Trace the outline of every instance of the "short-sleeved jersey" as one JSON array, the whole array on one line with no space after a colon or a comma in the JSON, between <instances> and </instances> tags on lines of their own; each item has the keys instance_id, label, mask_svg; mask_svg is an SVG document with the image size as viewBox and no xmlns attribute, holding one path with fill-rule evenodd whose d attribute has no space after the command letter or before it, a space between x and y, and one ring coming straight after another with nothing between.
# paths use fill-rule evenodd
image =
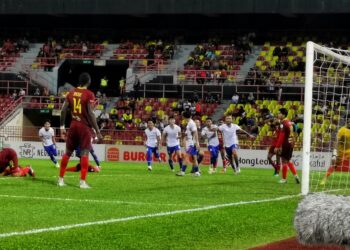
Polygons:
<instances>
[{"instance_id":1,"label":"short-sleeved jersey","mask_svg":"<svg viewBox=\"0 0 350 250\"><path fill-rule=\"evenodd\" d=\"M151 147L156 147L158 143L158 141L157 137L160 137L161 135L160 130L154 127L151 131L148 127L145 131L146 136L147 140L146 142L146 146Z\"/></svg>"},{"instance_id":2,"label":"short-sleeved jersey","mask_svg":"<svg viewBox=\"0 0 350 250\"><path fill-rule=\"evenodd\" d=\"M201 133L202 136L206 136L208 139L208 144L209 146L213 146L215 147L219 145L219 141L217 133L217 131L212 131L212 129L216 129L219 128L215 125L211 125L211 126L210 130L208 127L204 127Z\"/></svg>"},{"instance_id":3,"label":"short-sleeved jersey","mask_svg":"<svg viewBox=\"0 0 350 250\"><path fill-rule=\"evenodd\" d=\"M95 100L94 94L89 90L85 88L79 87L78 87L68 93L66 97L66 101L68 102L72 117L72 121L82 123L86 125L87 126L91 127L91 124L89 123L88 116L88 112L87 107L90 103L93 104Z\"/></svg>"},{"instance_id":4,"label":"short-sleeved jersey","mask_svg":"<svg viewBox=\"0 0 350 250\"><path fill-rule=\"evenodd\" d=\"M39 135L42 139L43 145L45 146L49 146L53 144L53 140L52 139L54 136L54 132L53 128L50 127L47 131L45 128L46 127L42 127L39 131Z\"/></svg>"},{"instance_id":5,"label":"short-sleeved jersey","mask_svg":"<svg viewBox=\"0 0 350 250\"><path fill-rule=\"evenodd\" d=\"M185 133L186 135L186 147L193 146L194 146L195 142L193 137L193 133L197 133L197 127L195 123L192 119L189 119L188 123L187 124Z\"/></svg>"},{"instance_id":6,"label":"short-sleeved jersey","mask_svg":"<svg viewBox=\"0 0 350 250\"><path fill-rule=\"evenodd\" d=\"M278 134L277 139L277 141L275 145L276 147L280 147L284 145L290 145L290 137L292 136L292 132L293 130L291 121L287 120L289 119L284 119L280 125Z\"/></svg>"},{"instance_id":7,"label":"short-sleeved jersey","mask_svg":"<svg viewBox=\"0 0 350 250\"><path fill-rule=\"evenodd\" d=\"M0 173L1 173L9 166L11 161L12 161L14 167L18 168L18 161L17 154L14 149L9 148L5 148L1 151L0 152Z\"/></svg>"},{"instance_id":8,"label":"short-sleeved jersey","mask_svg":"<svg viewBox=\"0 0 350 250\"><path fill-rule=\"evenodd\" d=\"M229 126L226 124L224 124L220 126L219 129L221 131L223 138L225 148L226 147L230 147L233 145L238 145L239 141L238 142L237 131L242 129L236 124L232 124Z\"/></svg>"},{"instance_id":9,"label":"short-sleeved jersey","mask_svg":"<svg viewBox=\"0 0 350 250\"><path fill-rule=\"evenodd\" d=\"M165 127L163 131L163 136L166 135L166 143L168 147L172 147L180 145L179 144L179 138L177 137L181 136L181 129L178 125L174 125L173 129L170 125L169 125Z\"/></svg>"},{"instance_id":10,"label":"short-sleeved jersey","mask_svg":"<svg viewBox=\"0 0 350 250\"><path fill-rule=\"evenodd\" d=\"M338 156L350 159L350 129L346 127L341 127L338 132L337 135L338 143L337 148Z\"/></svg>"}]
</instances>

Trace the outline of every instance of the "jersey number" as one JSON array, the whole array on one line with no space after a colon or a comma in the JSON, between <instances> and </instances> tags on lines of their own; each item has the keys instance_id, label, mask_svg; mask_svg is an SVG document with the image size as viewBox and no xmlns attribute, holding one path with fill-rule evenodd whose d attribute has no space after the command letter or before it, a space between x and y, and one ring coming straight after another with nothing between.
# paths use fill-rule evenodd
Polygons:
<instances>
[{"instance_id":1,"label":"jersey number","mask_svg":"<svg viewBox=\"0 0 350 250\"><path fill-rule=\"evenodd\" d=\"M73 98L73 113L76 113L81 114L82 110L81 103L81 99L75 98Z\"/></svg>"}]
</instances>

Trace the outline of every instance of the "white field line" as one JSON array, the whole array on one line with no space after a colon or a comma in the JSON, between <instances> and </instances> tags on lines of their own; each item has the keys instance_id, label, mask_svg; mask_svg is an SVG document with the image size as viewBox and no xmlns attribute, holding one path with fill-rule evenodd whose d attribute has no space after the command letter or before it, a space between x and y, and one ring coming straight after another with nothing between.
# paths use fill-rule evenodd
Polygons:
<instances>
[{"instance_id":1,"label":"white field line","mask_svg":"<svg viewBox=\"0 0 350 250\"><path fill-rule=\"evenodd\" d=\"M23 199L36 200L49 200L54 201L73 202L77 202L98 203L102 203L117 204L121 204L142 205L150 205L155 206L153 205L166 206L199 206L201 205L195 204L190 204L192 205L186 204L179 204L159 203L138 202L131 201L113 200L104 200L84 199L78 199L66 198L50 197L30 196L12 195L0 194L0 197L7 198Z\"/></svg>"},{"instance_id":2,"label":"white field line","mask_svg":"<svg viewBox=\"0 0 350 250\"><path fill-rule=\"evenodd\" d=\"M237 206L249 204L267 203L268 202L280 201L295 198L301 195L290 195L288 196L284 196L276 198L248 201L235 202L233 203L220 204L195 208L181 210L177 210L165 212L133 216L121 218L114 218L106 220L96 221L74 224L59 226L44 228L33 229L24 231L17 231L5 233L0 234L0 238L6 238L14 236L28 235L48 232L61 231L70 229L75 228L79 228L97 225L102 225L130 221L148 218L152 218L168 216L178 214L198 212L203 211L216 209L220 208Z\"/></svg>"}]
</instances>

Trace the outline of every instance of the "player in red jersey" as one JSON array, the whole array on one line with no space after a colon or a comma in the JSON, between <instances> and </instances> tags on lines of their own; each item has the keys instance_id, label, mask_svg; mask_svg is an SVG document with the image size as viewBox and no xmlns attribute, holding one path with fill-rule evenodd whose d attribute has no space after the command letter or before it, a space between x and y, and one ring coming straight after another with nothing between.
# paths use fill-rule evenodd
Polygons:
<instances>
[{"instance_id":1,"label":"player in red jersey","mask_svg":"<svg viewBox=\"0 0 350 250\"><path fill-rule=\"evenodd\" d=\"M280 155L282 163L282 178L279 183L286 183L287 173L289 167L295 178L296 183L300 183L295 166L290 160L291 160L293 152L294 141L292 123L287 119L288 111L284 108L279 109L278 118L281 122L280 127L275 146L275 153Z\"/></svg>"},{"instance_id":2,"label":"player in red jersey","mask_svg":"<svg viewBox=\"0 0 350 250\"><path fill-rule=\"evenodd\" d=\"M3 148L0 152L0 175L2 176L6 176L23 177L27 175L28 174L33 177L35 177L35 174L33 169L29 165L24 167L19 166L18 163L18 159L17 154L14 149L8 148Z\"/></svg>"},{"instance_id":3,"label":"player in red jersey","mask_svg":"<svg viewBox=\"0 0 350 250\"><path fill-rule=\"evenodd\" d=\"M279 176L279 174L281 163L280 157L279 155L275 153L275 151L277 140L277 136L279 132L280 125L280 121L277 119L275 119L271 121L271 129L275 130L274 131L274 135L275 137L271 144L270 148L269 146L268 154L267 158L269 162L273 167L275 169L274 176ZM272 158L275 154L276 156L276 161L273 161Z\"/></svg>"},{"instance_id":4,"label":"player in red jersey","mask_svg":"<svg viewBox=\"0 0 350 250\"><path fill-rule=\"evenodd\" d=\"M60 176L58 182L59 187L65 186L64 179L65 171L70 157L73 151L78 147L81 149L81 154L80 163L81 167L80 188L91 188L85 182L88 170L89 160L88 158L91 147L92 129L95 129L97 137L101 140L102 136L98 127L95 116L93 113L93 106L95 99L94 95L88 88L91 82L91 76L87 73L82 73L79 77L79 87L71 91L67 94L66 99L62 108L60 126L61 134L66 140L66 151L62 158L60 168ZM68 108L70 109L72 120L68 134L66 134L65 126L65 120Z\"/></svg>"}]
</instances>

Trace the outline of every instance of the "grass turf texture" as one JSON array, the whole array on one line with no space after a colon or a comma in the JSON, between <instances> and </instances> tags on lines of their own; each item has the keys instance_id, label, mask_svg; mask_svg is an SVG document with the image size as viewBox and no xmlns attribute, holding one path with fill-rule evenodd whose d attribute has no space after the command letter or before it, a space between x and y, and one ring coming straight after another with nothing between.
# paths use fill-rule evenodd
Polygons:
<instances>
[{"instance_id":1,"label":"grass turf texture","mask_svg":"<svg viewBox=\"0 0 350 250\"><path fill-rule=\"evenodd\" d=\"M23 164L32 164L37 174L37 179L4 177L0 178L1 194L0 192L1 206L0 234L75 224L163 212L188 209L235 202L267 199L300 193L300 185L296 185L289 172L289 183L285 185L277 184L278 178L272 176L272 170L264 170L242 169L241 175L235 176L230 168L226 174L207 175L207 168L202 168L203 175L198 179L188 174L184 177L176 177L166 164L154 164L153 172L148 172L146 164L122 163L102 163L103 168L100 173L89 173L87 181L93 188L88 190L78 189L79 173L67 173L65 180L68 186L63 188L56 187L58 170L47 160L19 160ZM133 220L102 225L94 225L50 232L1 238L0 249L149 249L243 249L290 237L295 234L292 224L294 213L299 197L295 197L290 199L253 204L245 204L202 211Z\"/></svg>"}]
</instances>

